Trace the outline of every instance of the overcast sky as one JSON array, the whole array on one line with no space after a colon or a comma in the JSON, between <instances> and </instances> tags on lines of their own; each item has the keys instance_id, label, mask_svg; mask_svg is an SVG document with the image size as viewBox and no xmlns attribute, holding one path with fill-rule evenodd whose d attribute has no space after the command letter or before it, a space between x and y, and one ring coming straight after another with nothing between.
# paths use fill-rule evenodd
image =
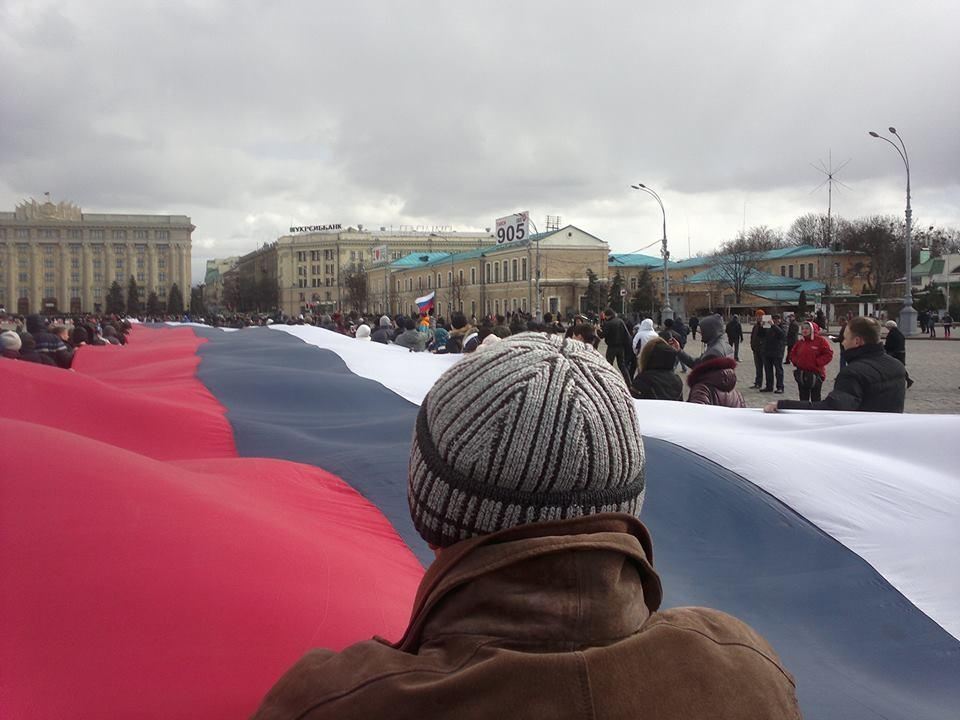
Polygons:
<instances>
[{"instance_id":1,"label":"overcast sky","mask_svg":"<svg viewBox=\"0 0 960 720\"><path fill-rule=\"evenodd\" d=\"M640 181L658 190L664 201L673 258L713 248L747 224L787 228L796 215L827 210L825 178L810 165L832 158L847 189L834 190L834 212L846 217L903 213L905 171L892 147L866 134L895 124L911 156L914 217L918 223L960 227L960 4L954 0L781 2L643 2L435 2L159 0L155 2L0 0L0 209L50 190L53 200L71 200L87 211L189 214L194 222L194 280L202 279L204 259L243 253L279 236L292 224L447 225L463 230L490 227L496 217L526 209L540 226L548 213L607 240L615 252L630 252L659 239L662 219L656 201L628 187Z\"/></svg>"}]
</instances>

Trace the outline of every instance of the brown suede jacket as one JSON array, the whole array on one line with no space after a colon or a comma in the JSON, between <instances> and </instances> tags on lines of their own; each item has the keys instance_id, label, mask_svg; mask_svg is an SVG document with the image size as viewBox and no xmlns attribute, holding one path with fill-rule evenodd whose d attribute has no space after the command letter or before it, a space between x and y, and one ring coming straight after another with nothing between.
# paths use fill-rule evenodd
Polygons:
<instances>
[{"instance_id":1,"label":"brown suede jacket","mask_svg":"<svg viewBox=\"0 0 960 720\"><path fill-rule=\"evenodd\" d=\"M656 612L661 600L661 582L651 566L652 552L648 532L636 518L621 514L607 514L518 527L459 543L443 551L422 580L408 629L398 644L378 639L361 642L341 652L312 650L284 675L266 697L255 718L456 718L466 720L485 718L659 718L800 718L793 680L767 642L747 625L724 613L699 607Z\"/></svg>"}]
</instances>

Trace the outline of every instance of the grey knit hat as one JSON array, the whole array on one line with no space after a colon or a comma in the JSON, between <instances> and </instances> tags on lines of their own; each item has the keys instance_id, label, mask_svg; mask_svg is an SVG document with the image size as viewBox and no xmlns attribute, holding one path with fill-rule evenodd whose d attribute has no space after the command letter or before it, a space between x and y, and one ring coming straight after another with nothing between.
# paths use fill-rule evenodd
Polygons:
<instances>
[{"instance_id":1,"label":"grey knit hat","mask_svg":"<svg viewBox=\"0 0 960 720\"><path fill-rule=\"evenodd\" d=\"M623 512L639 516L645 491L644 450L632 399L622 377L594 348L578 340L537 333L524 333L506 338L486 351L465 356L440 377L422 403L415 428L409 468L408 499L414 524L425 541L439 547L513 526L605 512Z\"/></svg>"}]
</instances>

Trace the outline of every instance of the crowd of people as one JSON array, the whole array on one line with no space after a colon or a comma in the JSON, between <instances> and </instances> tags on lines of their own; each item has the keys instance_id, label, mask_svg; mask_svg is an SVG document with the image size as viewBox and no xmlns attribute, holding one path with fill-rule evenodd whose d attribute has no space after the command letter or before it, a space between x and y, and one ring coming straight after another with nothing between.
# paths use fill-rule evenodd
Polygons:
<instances>
[{"instance_id":1,"label":"crowd of people","mask_svg":"<svg viewBox=\"0 0 960 720\"><path fill-rule=\"evenodd\" d=\"M131 326L130 321L116 316L102 316L90 315L50 318L37 314L24 317L16 316L1 318L11 329L0 332L0 352L3 358L37 363L71 370L76 350L83 345L125 345Z\"/></svg>"}]
</instances>

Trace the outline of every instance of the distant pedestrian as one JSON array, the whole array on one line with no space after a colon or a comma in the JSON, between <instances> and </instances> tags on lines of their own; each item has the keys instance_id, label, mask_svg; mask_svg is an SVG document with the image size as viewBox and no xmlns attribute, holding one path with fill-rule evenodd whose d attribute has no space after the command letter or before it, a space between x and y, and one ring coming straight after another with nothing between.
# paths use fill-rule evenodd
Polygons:
<instances>
[{"instance_id":1,"label":"distant pedestrian","mask_svg":"<svg viewBox=\"0 0 960 720\"><path fill-rule=\"evenodd\" d=\"M778 315L766 316L761 320L759 333L762 340L762 352L765 382L759 392L774 392L781 395L784 391L783 366L782 362L785 342L785 333L780 324Z\"/></svg>"},{"instance_id":2,"label":"distant pedestrian","mask_svg":"<svg viewBox=\"0 0 960 720\"><path fill-rule=\"evenodd\" d=\"M942 321L944 333L944 337L947 338L951 337L951 330L953 322L952 316L948 312L943 316Z\"/></svg>"},{"instance_id":3,"label":"distant pedestrian","mask_svg":"<svg viewBox=\"0 0 960 720\"><path fill-rule=\"evenodd\" d=\"M885 352L899 361L905 368L906 349L905 337L895 321L890 320L885 323L888 332L884 344ZM905 369L906 384L909 389L914 383Z\"/></svg>"},{"instance_id":4,"label":"distant pedestrian","mask_svg":"<svg viewBox=\"0 0 960 720\"><path fill-rule=\"evenodd\" d=\"M786 330L786 357L785 364L791 365L790 354L794 346L799 341L800 326L794 315L790 315L788 323L788 326Z\"/></svg>"},{"instance_id":5,"label":"distant pedestrian","mask_svg":"<svg viewBox=\"0 0 960 720\"><path fill-rule=\"evenodd\" d=\"M604 341L606 345L606 359L611 365L618 366L628 386L630 382L630 377L626 354L631 347L631 336L625 323L611 307L604 312L604 321L601 332Z\"/></svg>"},{"instance_id":6,"label":"distant pedestrian","mask_svg":"<svg viewBox=\"0 0 960 720\"><path fill-rule=\"evenodd\" d=\"M697 316L693 315L695 316L691 316L689 323L690 333L692 338L696 340L697 331L699 322Z\"/></svg>"},{"instance_id":7,"label":"distant pedestrian","mask_svg":"<svg viewBox=\"0 0 960 720\"><path fill-rule=\"evenodd\" d=\"M763 314L760 312L755 318L751 331L750 344L755 366L755 377L754 384L750 387L755 390L763 387L763 339L760 333Z\"/></svg>"},{"instance_id":8,"label":"distant pedestrian","mask_svg":"<svg viewBox=\"0 0 960 720\"><path fill-rule=\"evenodd\" d=\"M928 330L928 326L929 314L925 311L921 311L918 315L918 321L920 329L923 334L927 334Z\"/></svg>"},{"instance_id":9,"label":"distant pedestrian","mask_svg":"<svg viewBox=\"0 0 960 720\"><path fill-rule=\"evenodd\" d=\"M936 338L936 325L937 317L935 313L931 313L929 317L927 322L929 335L930 338Z\"/></svg>"},{"instance_id":10,"label":"distant pedestrian","mask_svg":"<svg viewBox=\"0 0 960 720\"><path fill-rule=\"evenodd\" d=\"M738 316L735 314L727 324L725 329L728 343L733 349L734 355L734 359L739 362L739 348L740 344L744 339L743 329Z\"/></svg>"}]
</instances>

